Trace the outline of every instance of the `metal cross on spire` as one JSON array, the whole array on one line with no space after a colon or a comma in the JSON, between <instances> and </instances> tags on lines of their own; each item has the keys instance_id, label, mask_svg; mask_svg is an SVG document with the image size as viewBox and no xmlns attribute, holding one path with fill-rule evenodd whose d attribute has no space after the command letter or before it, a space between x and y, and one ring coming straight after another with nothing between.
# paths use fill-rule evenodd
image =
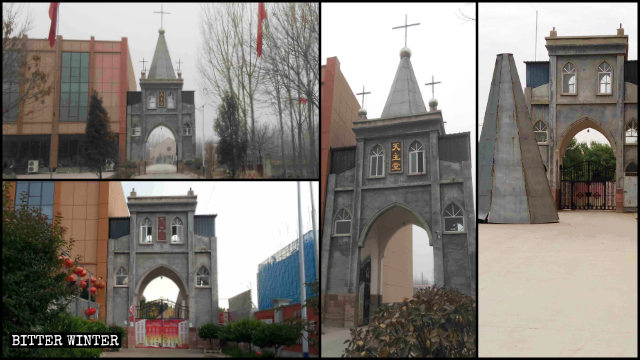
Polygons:
<instances>
[{"instance_id":1,"label":"metal cross on spire","mask_svg":"<svg viewBox=\"0 0 640 360\"><path fill-rule=\"evenodd\" d=\"M181 62L181 59L179 59L178 62L178 71L182 71L180 69Z\"/></svg>"},{"instance_id":2,"label":"metal cross on spire","mask_svg":"<svg viewBox=\"0 0 640 360\"><path fill-rule=\"evenodd\" d=\"M432 82L424 84L432 87L432 98L435 98L434 92L434 88L436 84L440 84L441 83L440 81L436 82L434 81L434 77L432 74Z\"/></svg>"},{"instance_id":3,"label":"metal cross on spire","mask_svg":"<svg viewBox=\"0 0 640 360\"><path fill-rule=\"evenodd\" d=\"M163 6L161 3L161 10L160 12L154 11L154 13L158 13L161 14L161 30L163 27L163 15L166 14L172 14L168 12L164 12L163 10Z\"/></svg>"},{"instance_id":4,"label":"metal cross on spire","mask_svg":"<svg viewBox=\"0 0 640 360\"><path fill-rule=\"evenodd\" d=\"M143 72L147 72L146 71L145 63L149 61L145 61L143 57L142 61L139 62L143 63Z\"/></svg>"},{"instance_id":5,"label":"metal cross on spire","mask_svg":"<svg viewBox=\"0 0 640 360\"><path fill-rule=\"evenodd\" d=\"M364 108L364 96L367 94L371 94L371 92L365 92L365 88L363 84L363 89L361 93L357 93L356 95L362 95L362 108Z\"/></svg>"},{"instance_id":6,"label":"metal cross on spire","mask_svg":"<svg viewBox=\"0 0 640 360\"><path fill-rule=\"evenodd\" d=\"M392 27L392 29L397 29L404 28L405 30L405 45L403 46L407 47L407 28L411 26L421 25L419 24L421 23L407 24L407 16L405 13L405 25L400 26Z\"/></svg>"}]
</instances>

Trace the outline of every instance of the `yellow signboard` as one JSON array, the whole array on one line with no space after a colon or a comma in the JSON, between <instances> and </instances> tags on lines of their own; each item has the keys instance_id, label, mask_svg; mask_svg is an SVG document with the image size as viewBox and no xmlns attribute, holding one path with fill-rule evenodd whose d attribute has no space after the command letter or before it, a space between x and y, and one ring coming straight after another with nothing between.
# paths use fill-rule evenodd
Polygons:
<instances>
[{"instance_id":1,"label":"yellow signboard","mask_svg":"<svg viewBox=\"0 0 640 360\"><path fill-rule=\"evenodd\" d=\"M392 142L391 145L391 152L390 173L393 173L402 172L402 147L401 142Z\"/></svg>"}]
</instances>

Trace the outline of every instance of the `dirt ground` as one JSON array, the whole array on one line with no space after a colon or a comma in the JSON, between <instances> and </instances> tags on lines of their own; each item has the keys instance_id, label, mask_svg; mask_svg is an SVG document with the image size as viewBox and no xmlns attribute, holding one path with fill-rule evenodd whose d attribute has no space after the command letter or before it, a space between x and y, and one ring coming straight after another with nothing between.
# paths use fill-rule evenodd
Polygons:
<instances>
[{"instance_id":1,"label":"dirt ground","mask_svg":"<svg viewBox=\"0 0 640 360\"><path fill-rule=\"evenodd\" d=\"M496 356L620 356L637 357L637 293L637 214L600 211L561 211L559 223L530 225L478 224L478 265L479 357Z\"/></svg>"}]
</instances>

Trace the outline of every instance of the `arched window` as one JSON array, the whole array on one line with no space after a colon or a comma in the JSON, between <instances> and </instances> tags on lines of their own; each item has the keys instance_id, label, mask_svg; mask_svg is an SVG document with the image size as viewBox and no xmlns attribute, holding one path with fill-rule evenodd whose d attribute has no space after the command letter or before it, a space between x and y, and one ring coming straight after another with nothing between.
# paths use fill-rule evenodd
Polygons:
<instances>
[{"instance_id":1,"label":"arched window","mask_svg":"<svg viewBox=\"0 0 640 360\"><path fill-rule=\"evenodd\" d=\"M424 148L422 144L418 141L414 141L409 148L409 174L420 174L424 173Z\"/></svg>"},{"instance_id":2,"label":"arched window","mask_svg":"<svg viewBox=\"0 0 640 360\"><path fill-rule=\"evenodd\" d=\"M598 94L612 94L612 69L610 65L606 62L602 62L598 68Z\"/></svg>"},{"instance_id":3,"label":"arched window","mask_svg":"<svg viewBox=\"0 0 640 360\"><path fill-rule=\"evenodd\" d=\"M116 285L128 285L128 274L126 270L123 266L121 266L116 273Z\"/></svg>"},{"instance_id":4,"label":"arched window","mask_svg":"<svg viewBox=\"0 0 640 360\"><path fill-rule=\"evenodd\" d=\"M188 136L192 135L191 134L191 126L189 122L185 122L183 126L183 135Z\"/></svg>"},{"instance_id":5,"label":"arched window","mask_svg":"<svg viewBox=\"0 0 640 360\"><path fill-rule=\"evenodd\" d=\"M576 94L576 89L577 79L576 70L575 66L571 63L567 63L563 68L562 75L563 83L562 90L563 94Z\"/></svg>"},{"instance_id":6,"label":"arched window","mask_svg":"<svg viewBox=\"0 0 640 360\"><path fill-rule=\"evenodd\" d=\"M209 286L210 282L209 281L209 273L208 269L204 266L201 266L197 272L196 279L196 286Z\"/></svg>"},{"instance_id":7,"label":"arched window","mask_svg":"<svg viewBox=\"0 0 640 360\"><path fill-rule=\"evenodd\" d=\"M151 221L149 218L145 218L142 223L140 229L140 243L151 243L152 241L152 226Z\"/></svg>"},{"instance_id":8,"label":"arched window","mask_svg":"<svg viewBox=\"0 0 640 360\"><path fill-rule=\"evenodd\" d=\"M148 109L156 109L156 98L155 94L150 94L148 97Z\"/></svg>"},{"instance_id":9,"label":"arched window","mask_svg":"<svg viewBox=\"0 0 640 360\"><path fill-rule=\"evenodd\" d=\"M445 232L460 232L464 231L464 214L462 209L454 203L450 203L444 210L444 216Z\"/></svg>"},{"instance_id":10,"label":"arched window","mask_svg":"<svg viewBox=\"0 0 640 360\"><path fill-rule=\"evenodd\" d=\"M534 124L534 131L537 143L546 143L547 141L548 135L547 130L547 125L546 125L542 120L538 121Z\"/></svg>"},{"instance_id":11,"label":"arched window","mask_svg":"<svg viewBox=\"0 0 640 360\"><path fill-rule=\"evenodd\" d=\"M625 143L630 144L637 144L637 132L638 124L636 119L632 119L632 120L628 122L625 131Z\"/></svg>"},{"instance_id":12,"label":"arched window","mask_svg":"<svg viewBox=\"0 0 640 360\"><path fill-rule=\"evenodd\" d=\"M171 229L172 233L171 240L172 243L178 243L183 242L183 238L182 233L183 225L182 221L178 218L176 216L172 222Z\"/></svg>"},{"instance_id":13,"label":"arched window","mask_svg":"<svg viewBox=\"0 0 640 360\"><path fill-rule=\"evenodd\" d=\"M637 176L637 164L634 162L632 162L628 164L625 169L625 175L628 176Z\"/></svg>"},{"instance_id":14,"label":"arched window","mask_svg":"<svg viewBox=\"0 0 640 360\"><path fill-rule=\"evenodd\" d=\"M379 177L384 175L384 151L381 145L377 145L371 150L370 157L370 177Z\"/></svg>"},{"instance_id":15,"label":"arched window","mask_svg":"<svg viewBox=\"0 0 640 360\"><path fill-rule=\"evenodd\" d=\"M335 218L334 235L351 235L351 216L347 209L343 208L343 209L339 210Z\"/></svg>"}]
</instances>

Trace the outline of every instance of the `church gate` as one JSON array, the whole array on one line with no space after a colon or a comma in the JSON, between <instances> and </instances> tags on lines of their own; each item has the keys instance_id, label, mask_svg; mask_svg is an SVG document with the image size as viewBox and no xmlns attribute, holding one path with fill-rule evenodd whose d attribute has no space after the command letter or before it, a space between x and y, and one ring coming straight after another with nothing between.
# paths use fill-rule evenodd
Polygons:
<instances>
[{"instance_id":1,"label":"church gate","mask_svg":"<svg viewBox=\"0 0 640 360\"><path fill-rule=\"evenodd\" d=\"M560 195L561 202L560 209L585 210L593 209L600 210L615 210L615 167L607 167L591 161L585 161L568 168L561 168L562 180Z\"/></svg>"},{"instance_id":2,"label":"church gate","mask_svg":"<svg viewBox=\"0 0 640 360\"><path fill-rule=\"evenodd\" d=\"M172 337L174 331L169 329L177 327L184 334L186 327L189 333L187 343L195 344L197 328L208 322L218 323L217 256L217 239L215 235L215 215L195 215L197 196L191 191L185 196L163 196L139 197L133 190L128 198L129 218L110 218L110 225L107 262L108 281L107 290L107 323L122 326L129 326L129 347L139 344L159 344L158 340L147 341L140 334L142 328L149 327L155 336L165 334L158 330L156 322L167 316L172 327L166 327ZM167 277L178 286L179 293L172 311L159 313L160 317L144 319L146 326L135 321L153 314L141 304L142 296L146 287L151 281L160 276ZM172 345L185 344L184 338ZM136 308L135 317L128 312Z\"/></svg>"}]
</instances>

